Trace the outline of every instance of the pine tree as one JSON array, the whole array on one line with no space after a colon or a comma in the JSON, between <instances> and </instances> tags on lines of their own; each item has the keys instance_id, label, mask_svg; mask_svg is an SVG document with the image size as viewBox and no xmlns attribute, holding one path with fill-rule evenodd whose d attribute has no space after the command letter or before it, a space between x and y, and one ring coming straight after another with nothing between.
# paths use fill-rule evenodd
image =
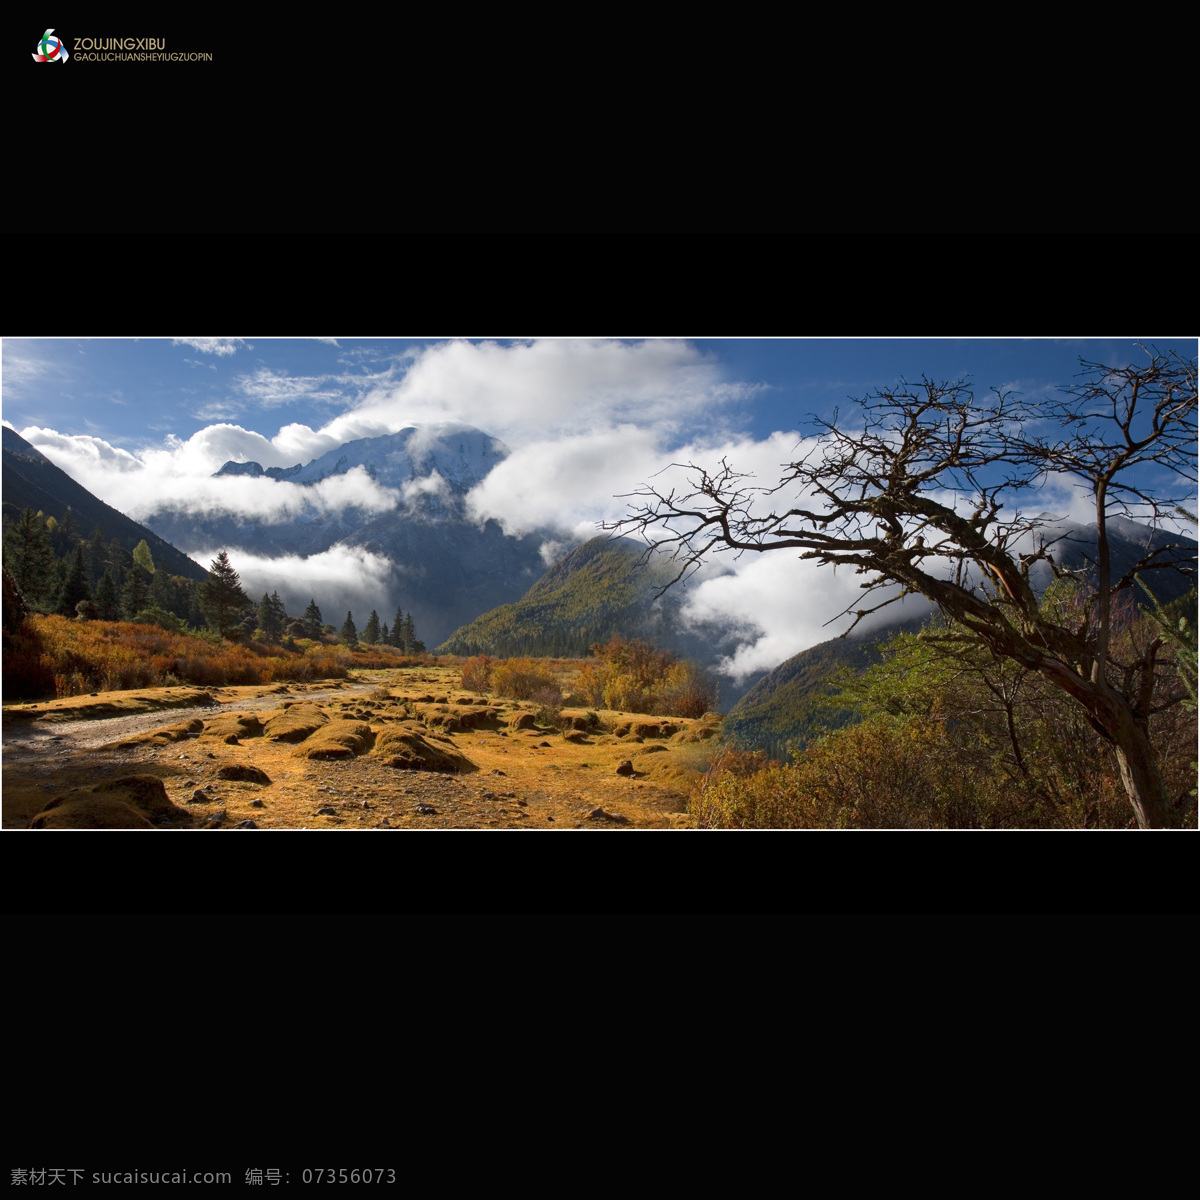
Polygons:
<instances>
[{"instance_id":1,"label":"pine tree","mask_svg":"<svg viewBox=\"0 0 1200 1200\"><path fill-rule=\"evenodd\" d=\"M396 611L392 627L392 637L391 644L398 648L403 648L403 626L404 616L399 606Z\"/></svg>"},{"instance_id":2,"label":"pine tree","mask_svg":"<svg viewBox=\"0 0 1200 1200\"><path fill-rule=\"evenodd\" d=\"M106 570L97 584L95 595L95 601L99 618L105 620L120 620L120 608L117 589L111 574Z\"/></svg>"},{"instance_id":3,"label":"pine tree","mask_svg":"<svg viewBox=\"0 0 1200 1200\"><path fill-rule=\"evenodd\" d=\"M357 643L357 631L352 618L352 613L348 611L346 619L339 633L339 640L343 643L353 648Z\"/></svg>"},{"instance_id":4,"label":"pine tree","mask_svg":"<svg viewBox=\"0 0 1200 1200\"><path fill-rule=\"evenodd\" d=\"M44 519L29 508L25 508L18 521L4 526L3 545L4 563L28 604L33 607L48 596L53 596L56 582L54 553Z\"/></svg>"},{"instance_id":5,"label":"pine tree","mask_svg":"<svg viewBox=\"0 0 1200 1200\"><path fill-rule=\"evenodd\" d=\"M226 551L221 551L210 565L209 577L198 589L198 600L208 624L224 638L233 638L240 632L242 615L252 604L241 587L239 575L229 562Z\"/></svg>"},{"instance_id":6,"label":"pine tree","mask_svg":"<svg viewBox=\"0 0 1200 1200\"><path fill-rule=\"evenodd\" d=\"M392 645L391 636L386 622L381 629L380 638L380 642L385 645Z\"/></svg>"},{"instance_id":7,"label":"pine tree","mask_svg":"<svg viewBox=\"0 0 1200 1200\"><path fill-rule=\"evenodd\" d=\"M279 641L282 634L286 618L284 607L276 592L271 597L264 593L257 610L257 624L267 641L274 643Z\"/></svg>"},{"instance_id":8,"label":"pine tree","mask_svg":"<svg viewBox=\"0 0 1200 1200\"><path fill-rule=\"evenodd\" d=\"M372 610L364 629L362 636L362 640L370 645L374 645L380 641L380 628L379 619L376 611Z\"/></svg>"},{"instance_id":9,"label":"pine tree","mask_svg":"<svg viewBox=\"0 0 1200 1200\"><path fill-rule=\"evenodd\" d=\"M179 612L177 591L171 576L164 568L154 571L149 591L149 598L152 605L164 611L170 612L182 617L186 617L186 612Z\"/></svg>"},{"instance_id":10,"label":"pine tree","mask_svg":"<svg viewBox=\"0 0 1200 1200\"><path fill-rule=\"evenodd\" d=\"M410 654L416 652L417 642L415 632L415 624L411 613L404 617L402 629L402 646L405 651Z\"/></svg>"},{"instance_id":11,"label":"pine tree","mask_svg":"<svg viewBox=\"0 0 1200 1200\"><path fill-rule=\"evenodd\" d=\"M76 544L58 600L58 614L73 618L76 614L76 606L80 601L93 599L88 585L86 565L83 542Z\"/></svg>"},{"instance_id":12,"label":"pine tree","mask_svg":"<svg viewBox=\"0 0 1200 1200\"><path fill-rule=\"evenodd\" d=\"M102 528L97 525L86 545L87 564L89 575L89 582L95 592L100 579L106 568L106 545Z\"/></svg>"},{"instance_id":13,"label":"pine tree","mask_svg":"<svg viewBox=\"0 0 1200 1200\"><path fill-rule=\"evenodd\" d=\"M148 605L149 593L149 576L141 567L135 564L128 571L125 583L121 591L121 611L125 620L130 621Z\"/></svg>"},{"instance_id":14,"label":"pine tree","mask_svg":"<svg viewBox=\"0 0 1200 1200\"><path fill-rule=\"evenodd\" d=\"M132 564L132 556L129 551L125 549L118 538L114 537L108 544L107 553L107 562L115 583L119 588L123 582L125 574Z\"/></svg>"},{"instance_id":15,"label":"pine tree","mask_svg":"<svg viewBox=\"0 0 1200 1200\"><path fill-rule=\"evenodd\" d=\"M311 639L315 640L320 638L322 629L323 619L320 609L313 598L305 611L304 618L307 628L307 636Z\"/></svg>"}]
</instances>

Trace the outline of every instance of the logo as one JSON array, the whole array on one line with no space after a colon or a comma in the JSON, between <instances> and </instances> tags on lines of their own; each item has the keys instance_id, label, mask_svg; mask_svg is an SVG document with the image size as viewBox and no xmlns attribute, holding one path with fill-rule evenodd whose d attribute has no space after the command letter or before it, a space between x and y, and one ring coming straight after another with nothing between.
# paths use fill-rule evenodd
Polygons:
<instances>
[{"instance_id":1,"label":"logo","mask_svg":"<svg viewBox=\"0 0 1200 1200\"><path fill-rule=\"evenodd\" d=\"M34 60L40 62L64 62L70 57L61 39L52 36L53 29L46 30L39 43L38 52L33 53Z\"/></svg>"}]
</instances>

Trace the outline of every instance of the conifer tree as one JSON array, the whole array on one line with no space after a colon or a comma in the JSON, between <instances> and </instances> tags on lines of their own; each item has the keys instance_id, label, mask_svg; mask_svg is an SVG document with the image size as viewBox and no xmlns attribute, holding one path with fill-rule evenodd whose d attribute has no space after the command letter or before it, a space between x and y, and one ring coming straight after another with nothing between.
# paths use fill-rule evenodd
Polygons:
<instances>
[{"instance_id":1,"label":"conifer tree","mask_svg":"<svg viewBox=\"0 0 1200 1200\"><path fill-rule=\"evenodd\" d=\"M278 642L282 634L285 616L282 605L276 592L273 598L264 593L257 609L257 626L267 641L273 643Z\"/></svg>"},{"instance_id":2,"label":"conifer tree","mask_svg":"<svg viewBox=\"0 0 1200 1200\"><path fill-rule=\"evenodd\" d=\"M101 577L97 585L95 595L98 617L103 620L120 620L120 608L116 586L110 572L106 570Z\"/></svg>"},{"instance_id":3,"label":"conifer tree","mask_svg":"<svg viewBox=\"0 0 1200 1200\"><path fill-rule=\"evenodd\" d=\"M58 598L58 613L68 617L74 617L76 613L76 606L81 600L92 600L91 592L88 583L83 543L77 543L73 552L64 582Z\"/></svg>"},{"instance_id":4,"label":"conifer tree","mask_svg":"<svg viewBox=\"0 0 1200 1200\"><path fill-rule=\"evenodd\" d=\"M17 522L4 524L3 550L5 565L27 602L33 606L48 595L52 595L56 581L54 555L49 534L44 520L30 508L25 508Z\"/></svg>"},{"instance_id":5,"label":"conifer tree","mask_svg":"<svg viewBox=\"0 0 1200 1200\"><path fill-rule=\"evenodd\" d=\"M362 640L370 645L374 645L380 641L380 628L379 619L376 611L372 610L364 629L362 636Z\"/></svg>"},{"instance_id":6,"label":"conifer tree","mask_svg":"<svg viewBox=\"0 0 1200 1200\"><path fill-rule=\"evenodd\" d=\"M339 640L352 648L357 645L357 631L352 618L352 613L348 611L346 619L339 633Z\"/></svg>"},{"instance_id":7,"label":"conifer tree","mask_svg":"<svg viewBox=\"0 0 1200 1200\"><path fill-rule=\"evenodd\" d=\"M87 563L89 574L89 582L94 592L107 565L106 546L103 529L97 524L90 538L86 544Z\"/></svg>"},{"instance_id":8,"label":"conifer tree","mask_svg":"<svg viewBox=\"0 0 1200 1200\"><path fill-rule=\"evenodd\" d=\"M403 648L403 625L404 617L401 609L398 605L392 626L392 639L391 644L398 648Z\"/></svg>"},{"instance_id":9,"label":"conifer tree","mask_svg":"<svg viewBox=\"0 0 1200 1200\"><path fill-rule=\"evenodd\" d=\"M380 642L385 645L390 645L392 644L388 626L385 622L381 629L380 638Z\"/></svg>"},{"instance_id":10,"label":"conifer tree","mask_svg":"<svg viewBox=\"0 0 1200 1200\"><path fill-rule=\"evenodd\" d=\"M122 584L126 572L132 564L132 555L121 543L118 537L113 537L107 546L107 561L115 583L119 588Z\"/></svg>"},{"instance_id":11,"label":"conifer tree","mask_svg":"<svg viewBox=\"0 0 1200 1200\"><path fill-rule=\"evenodd\" d=\"M314 599L312 599L304 614L304 619L307 629L307 636L314 640L319 639L321 635L323 620L321 612Z\"/></svg>"},{"instance_id":12,"label":"conifer tree","mask_svg":"<svg viewBox=\"0 0 1200 1200\"><path fill-rule=\"evenodd\" d=\"M209 578L197 588L198 598L207 623L223 637L232 638L240 630L242 615L252 605L240 584L240 577L229 562L226 551L221 551L210 565Z\"/></svg>"},{"instance_id":13,"label":"conifer tree","mask_svg":"<svg viewBox=\"0 0 1200 1200\"><path fill-rule=\"evenodd\" d=\"M121 591L121 609L124 620L131 620L147 606L149 597L149 577L141 567L135 564L128 571L125 583Z\"/></svg>"}]
</instances>

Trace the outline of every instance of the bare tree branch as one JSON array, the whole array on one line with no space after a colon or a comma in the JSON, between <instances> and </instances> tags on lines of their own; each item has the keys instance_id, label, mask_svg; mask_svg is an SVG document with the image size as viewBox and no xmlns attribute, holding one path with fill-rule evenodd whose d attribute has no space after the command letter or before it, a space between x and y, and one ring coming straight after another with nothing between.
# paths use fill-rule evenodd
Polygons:
<instances>
[{"instance_id":1,"label":"bare tree branch","mask_svg":"<svg viewBox=\"0 0 1200 1200\"><path fill-rule=\"evenodd\" d=\"M783 465L778 483L765 488L724 460L713 471L693 463L671 465L688 473L686 489L648 485L628 495L630 514L604 528L642 536L650 552L664 552L679 565L674 584L716 552L796 551L801 559L854 569L868 595L885 588L881 602L842 610L857 622L906 594L920 593L999 656L1044 676L1084 708L1092 724L1114 747L1139 825L1170 823L1170 812L1146 733L1156 650L1148 649L1119 684L1112 683L1113 597L1131 588L1139 571L1168 567L1194 571L1194 555L1182 542L1147 548L1136 564L1113 580L1109 524L1114 517L1147 520L1156 527L1196 492L1196 364L1147 349L1148 364L1117 368L1082 361L1084 382L1035 405L1003 390L979 400L966 381L919 383L873 394L862 402L862 426L813 418L816 437L799 459ZM1045 536L1052 514L1026 515L1019 506L1056 476L1070 477L1093 498L1098 549L1091 579L1095 601L1073 629L1045 614L1030 571L1041 562L1057 577L1066 573L1052 554L1064 535ZM1189 482L1187 494L1159 494L1167 480Z\"/></svg>"}]
</instances>

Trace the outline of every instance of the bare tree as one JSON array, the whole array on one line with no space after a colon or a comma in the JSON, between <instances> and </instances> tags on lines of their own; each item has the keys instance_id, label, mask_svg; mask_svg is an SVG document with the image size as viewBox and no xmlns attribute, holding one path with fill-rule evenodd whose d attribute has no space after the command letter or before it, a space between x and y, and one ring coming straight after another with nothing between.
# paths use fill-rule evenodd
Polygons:
<instances>
[{"instance_id":1,"label":"bare tree","mask_svg":"<svg viewBox=\"0 0 1200 1200\"><path fill-rule=\"evenodd\" d=\"M1160 660L1161 639L1143 640L1124 662L1113 658L1114 598L1157 569L1194 570L1194 559L1172 542L1147 550L1114 580L1109 525L1115 516L1157 524L1196 490L1196 363L1150 349L1147 364L1116 369L1081 360L1084 381L1048 403L1023 403L1015 393L995 391L981 403L964 381L901 386L864 399L862 428L812 418L818 435L803 458L783 466L779 483L759 487L723 459L716 470L682 463L689 475L686 491L645 486L631 495L630 515L606 528L641 534L652 548L669 551L679 564L678 581L712 551L799 551L799 558L850 568L868 578L859 585L877 603L844 610L855 622L910 593L922 594L996 653L1040 674L1082 706L1091 725L1112 746L1139 826L1164 828L1179 820L1163 786L1147 728L1151 713L1184 697L1182 689L1155 688L1171 665ZM1049 514L1024 515L1017 506L1057 475L1069 477L1095 499L1097 559L1086 577L1095 597L1070 623L1042 610L1030 571L1037 562L1058 574Z\"/></svg>"}]
</instances>

